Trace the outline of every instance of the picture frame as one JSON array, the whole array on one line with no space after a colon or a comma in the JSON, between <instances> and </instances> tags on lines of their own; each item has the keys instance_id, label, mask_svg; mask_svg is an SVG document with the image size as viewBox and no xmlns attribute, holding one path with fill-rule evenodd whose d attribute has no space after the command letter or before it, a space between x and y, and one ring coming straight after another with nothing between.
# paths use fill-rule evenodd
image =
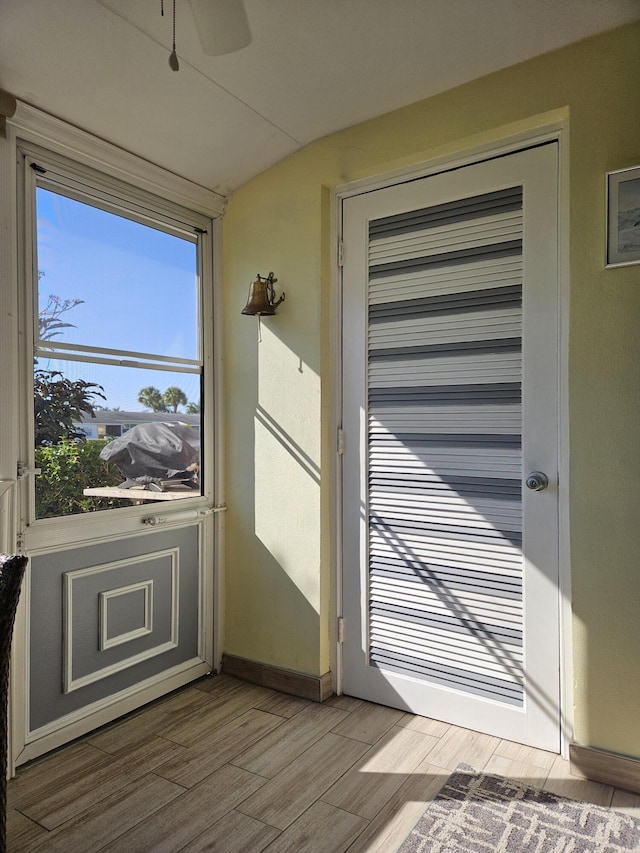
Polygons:
<instances>
[{"instance_id":1,"label":"picture frame","mask_svg":"<svg viewBox=\"0 0 640 853\"><path fill-rule=\"evenodd\" d=\"M606 178L606 208L607 226L606 249L606 269L636 264L640 264L640 166L629 168L608 172Z\"/></svg>"}]
</instances>

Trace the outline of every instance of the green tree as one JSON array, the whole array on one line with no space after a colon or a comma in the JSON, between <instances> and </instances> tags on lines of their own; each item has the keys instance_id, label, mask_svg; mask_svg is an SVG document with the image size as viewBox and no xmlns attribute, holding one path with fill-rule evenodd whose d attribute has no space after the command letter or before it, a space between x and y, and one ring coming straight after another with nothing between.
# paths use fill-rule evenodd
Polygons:
<instances>
[{"instance_id":1,"label":"green tree","mask_svg":"<svg viewBox=\"0 0 640 853\"><path fill-rule=\"evenodd\" d=\"M82 420L83 414L94 415L93 403L96 398L106 399L100 385L82 380L70 381L61 372L35 368L34 373L34 406L35 446L55 445L64 439L80 442L86 438L86 434L73 425Z\"/></svg>"},{"instance_id":2,"label":"green tree","mask_svg":"<svg viewBox=\"0 0 640 853\"><path fill-rule=\"evenodd\" d=\"M177 412L179 405L187 405L187 398L183 391L178 386L171 386L164 391L163 400L167 407L172 408L173 412Z\"/></svg>"},{"instance_id":3,"label":"green tree","mask_svg":"<svg viewBox=\"0 0 640 853\"><path fill-rule=\"evenodd\" d=\"M166 412L167 408L161 392L153 386L146 386L140 390L137 401L147 408L154 412Z\"/></svg>"},{"instance_id":4,"label":"green tree","mask_svg":"<svg viewBox=\"0 0 640 853\"><path fill-rule=\"evenodd\" d=\"M200 402L192 402L187 403L186 409L186 413L191 414L200 414L201 410Z\"/></svg>"},{"instance_id":5,"label":"green tree","mask_svg":"<svg viewBox=\"0 0 640 853\"><path fill-rule=\"evenodd\" d=\"M97 398L105 399L102 386L82 380L70 381L60 371L48 370L35 366L34 371L34 399L35 443L37 447L54 445L63 440L81 441L86 438L85 434L74 426L84 414L95 415L94 406ZM74 324L61 319L62 315L84 301L79 299L64 299L52 293L38 315L39 339L43 341L51 340L61 335L64 329L75 328ZM44 276L44 272L39 270L38 277L39 282Z\"/></svg>"}]
</instances>

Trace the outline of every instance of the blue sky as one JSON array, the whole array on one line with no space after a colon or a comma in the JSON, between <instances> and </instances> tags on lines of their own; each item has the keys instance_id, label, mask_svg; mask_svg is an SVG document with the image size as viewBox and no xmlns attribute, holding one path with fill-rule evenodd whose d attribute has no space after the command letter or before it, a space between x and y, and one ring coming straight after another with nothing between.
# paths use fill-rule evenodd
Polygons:
<instances>
[{"instance_id":1,"label":"blue sky","mask_svg":"<svg viewBox=\"0 0 640 853\"><path fill-rule=\"evenodd\" d=\"M44 273L39 283L39 306L42 311L51 293L63 299L82 299L83 303L69 310L62 318L76 327L65 329L58 341L183 358L197 358L197 256L195 243L90 206L39 187L37 193L38 249L38 270ZM138 392L144 386L153 385L163 391L172 384L181 387L190 401L199 401L199 377L193 374L99 365L50 359L45 366L60 370L71 379L80 378L103 385L110 406L132 411L143 408L137 401Z\"/></svg>"}]
</instances>

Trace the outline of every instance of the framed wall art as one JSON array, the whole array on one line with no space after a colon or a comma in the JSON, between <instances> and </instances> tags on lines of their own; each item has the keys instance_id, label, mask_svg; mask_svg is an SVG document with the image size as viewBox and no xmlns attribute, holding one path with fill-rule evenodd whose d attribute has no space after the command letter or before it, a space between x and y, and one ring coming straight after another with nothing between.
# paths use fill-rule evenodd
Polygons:
<instances>
[{"instance_id":1,"label":"framed wall art","mask_svg":"<svg viewBox=\"0 0 640 853\"><path fill-rule=\"evenodd\" d=\"M640 166L607 173L606 195L607 203L607 224L606 267L608 268L640 263Z\"/></svg>"}]
</instances>

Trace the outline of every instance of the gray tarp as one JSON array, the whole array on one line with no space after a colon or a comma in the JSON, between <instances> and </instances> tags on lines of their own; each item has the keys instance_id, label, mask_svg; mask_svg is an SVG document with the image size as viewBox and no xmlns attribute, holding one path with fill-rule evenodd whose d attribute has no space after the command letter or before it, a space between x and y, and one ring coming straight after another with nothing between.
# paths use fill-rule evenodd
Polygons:
<instances>
[{"instance_id":1,"label":"gray tarp","mask_svg":"<svg viewBox=\"0 0 640 853\"><path fill-rule=\"evenodd\" d=\"M125 434L106 445L100 454L101 458L116 465L128 482L123 486L158 483L169 480L186 480L195 484L198 479L200 460L200 428L181 424L155 422L144 424L139 424L129 430Z\"/></svg>"}]
</instances>

